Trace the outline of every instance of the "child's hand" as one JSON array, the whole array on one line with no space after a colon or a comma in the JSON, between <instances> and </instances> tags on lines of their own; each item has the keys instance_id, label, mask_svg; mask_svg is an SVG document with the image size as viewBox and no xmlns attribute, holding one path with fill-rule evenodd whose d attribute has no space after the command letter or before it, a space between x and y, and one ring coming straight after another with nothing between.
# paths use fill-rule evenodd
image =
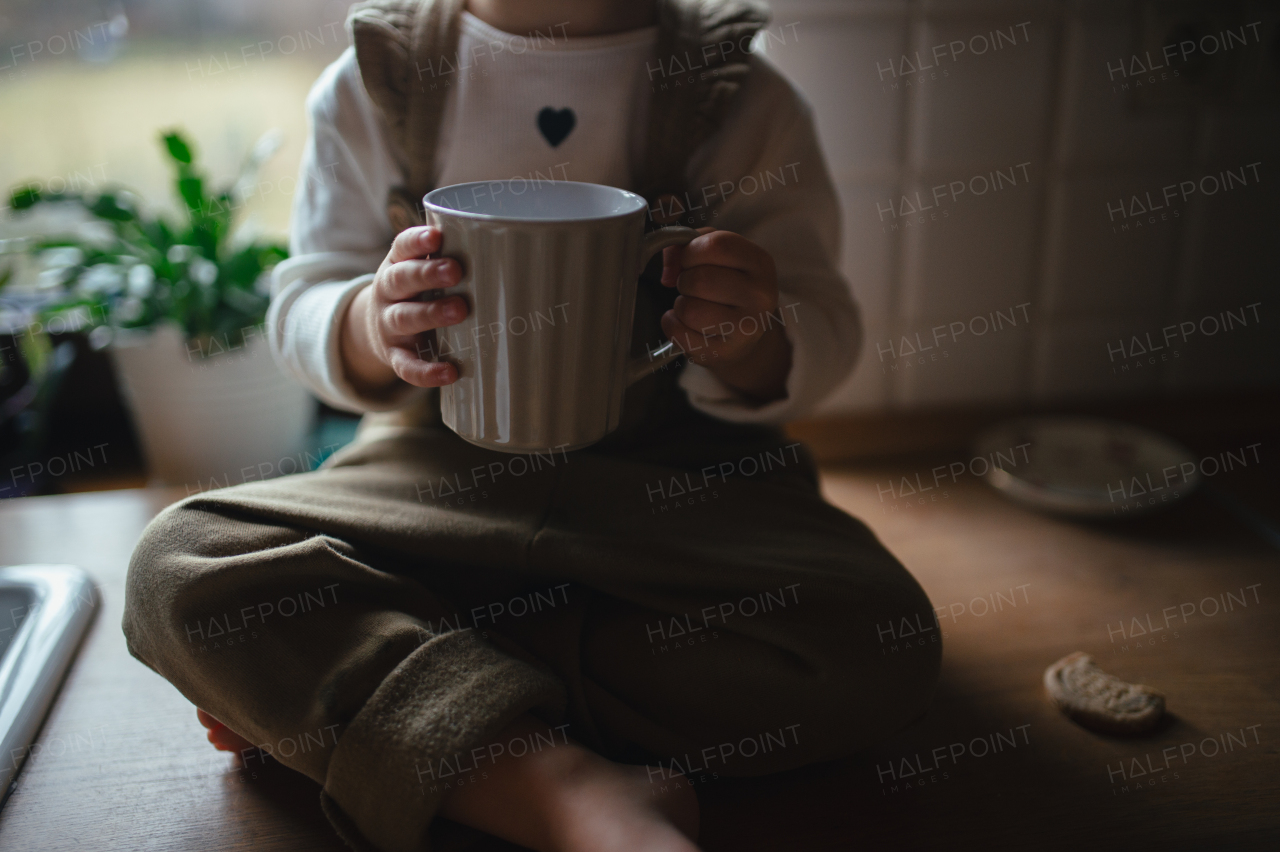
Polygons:
<instances>
[{"instance_id":1,"label":"child's hand","mask_svg":"<svg viewBox=\"0 0 1280 852\"><path fill-rule=\"evenodd\" d=\"M460 295L422 302L419 297L426 291L456 286L463 272L454 258L427 259L442 243L439 229L432 227L413 227L398 234L373 283L359 292L352 302L342 328L341 355L348 379L364 393L375 394L387 391L397 378L418 387L436 387L451 384L458 379L456 367L450 363L422 360L430 354L420 351L417 334L459 323L468 315L468 305Z\"/></svg>"},{"instance_id":2,"label":"child's hand","mask_svg":"<svg viewBox=\"0 0 1280 852\"><path fill-rule=\"evenodd\" d=\"M665 249L662 285L679 289L674 307L661 318L663 332L687 353L690 360L711 370L722 382L763 403L784 397L791 364L791 346L777 317L778 291L775 265L769 252L742 236L728 231L702 228L698 237L685 246Z\"/></svg>"}]
</instances>

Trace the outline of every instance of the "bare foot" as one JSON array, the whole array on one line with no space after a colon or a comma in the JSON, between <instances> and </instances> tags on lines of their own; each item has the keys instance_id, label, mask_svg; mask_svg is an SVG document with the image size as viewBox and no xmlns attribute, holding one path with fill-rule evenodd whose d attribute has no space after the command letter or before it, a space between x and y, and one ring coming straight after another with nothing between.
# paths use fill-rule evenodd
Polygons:
<instances>
[{"instance_id":1,"label":"bare foot","mask_svg":"<svg viewBox=\"0 0 1280 852\"><path fill-rule=\"evenodd\" d=\"M700 805L692 784L684 776L668 770L663 775L655 776L655 771L647 767L623 767L634 772L637 777L643 778L654 806L685 835L691 840L697 840L700 830Z\"/></svg>"},{"instance_id":2,"label":"bare foot","mask_svg":"<svg viewBox=\"0 0 1280 852\"><path fill-rule=\"evenodd\" d=\"M699 821L697 797L685 778L666 773L658 783L651 783L648 767L616 764L566 738L565 743L520 757L503 756L490 764L485 781L457 789L442 801L439 814L539 852L699 852L692 840L697 835ZM497 737L497 741L549 731L546 725L530 717L522 717Z\"/></svg>"},{"instance_id":3,"label":"bare foot","mask_svg":"<svg viewBox=\"0 0 1280 852\"><path fill-rule=\"evenodd\" d=\"M655 777L647 767L616 764L574 743L567 743L526 758L500 759L490 770L491 777L481 785L459 789L443 802L440 814L542 852L700 852L693 842L699 827L699 805L691 785L681 776L667 772ZM198 720L208 729L207 738L217 749L242 754L255 746L202 709L197 709ZM527 717L514 724L506 733L517 736L547 727Z\"/></svg>"},{"instance_id":4,"label":"bare foot","mask_svg":"<svg viewBox=\"0 0 1280 852\"><path fill-rule=\"evenodd\" d=\"M598 765L567 782L554 818L553 848L558 852L620 852L698 852L695 843L699 828L699 805L692 787L683 776L666 775L660 782L652 782L647 767L618 765L592 755Z\"/></svg>"},{"instance_id":5,"label":"bare foot","mask_svg":"<svg viewBox=\"0 0 1280 852\"><path fill-rule=\"evenodd\" d=\"M253 744L237 734L206 711L197 707L197 715L201 724L207 729L207 739L219 750L242 754L245 750L256 748Z\"/></svg>"}]
</instances>

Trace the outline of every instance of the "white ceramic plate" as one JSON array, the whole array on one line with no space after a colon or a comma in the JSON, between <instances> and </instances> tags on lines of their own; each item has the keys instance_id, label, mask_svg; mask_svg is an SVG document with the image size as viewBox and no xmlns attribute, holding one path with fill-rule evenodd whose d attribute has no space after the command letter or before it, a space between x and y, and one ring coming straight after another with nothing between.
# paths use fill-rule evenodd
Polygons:
<instances>
[{"instance_id":1,"label":"white ceramic plate","mask_svg":"<svg viewBox=\"0 0 1280 852\"><path fill-rule=\"evenodd\" d=\"M1042 417L1018 419L1001 423L979 436L974 453L991 458L1011 455L1010 448L1027 446L1016 454L1016 464L990 468L985 478L991 485L1014 501L1051 513L1077 517L1119 517L1145 513L1177 504L1197 487L1201 477L1193 455L1178 443L1157 433L1124 423L1090 418Z\"/></svg>"}]
</instances>

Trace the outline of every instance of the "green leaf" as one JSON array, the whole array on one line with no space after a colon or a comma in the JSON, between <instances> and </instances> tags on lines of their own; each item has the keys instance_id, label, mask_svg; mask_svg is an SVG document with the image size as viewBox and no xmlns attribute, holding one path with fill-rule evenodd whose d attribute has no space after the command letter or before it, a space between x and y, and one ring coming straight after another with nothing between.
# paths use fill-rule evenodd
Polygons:
<instances>
[{"instance_id":1,"label":"green leaf","mask_svg":"<svg viewBox=\"0 0 1280 852\"><path fill-rule=\"evenodd\" d=\"M200 249L200 254L205 258L216 261L218 254L218 248L222 241L223 232L219 220L207 218L192 226L186 241Z\"/></svg>"},{"instance_id":2,"label":"green leaf","mask_svg":"<svg viewBox=\"0 0 1280 852\"><path fill-rule=\"evenodd\" d=\"M180 164L189 165L193 163L193 156L190 146L183 136L177 131L171 131L163 135L163 140L172 159Z\"/></svg>"},{"instance_id":3,"label":"green leaf","mask_svg":"<svg viewBox=\"0 0 1280 852\"><path fill-rule=\"evenodd\" d=\"M120 222L134 219L136 215L134 211L121 205L116 196L110 193L103 193L88 208L94 215L104 219Z\"/></svg>"},{"instance_id":4,"label":"green leaf","mask_svg":"<svg viewBox=\"0 0 1280 852\"><path fill-rule=\"evenodd\" d=\"M260 261L265 269L273 266L289 257L288 248L282 244L258 245Z\"/></svg>"},{"instance_id":5,"label":"green leaf","mask_svg":"<svg viewBox=\"0 0 1280 852\"><path fill-rule=\"evenodd\" d=\"M193 176L188 176L178 179L178 190L193 217L201 217L205 215L204 208L204 200L203 179Z\"/></svg>"},{"instance_id":6,"label":"green leaf","mask_svg":"<svg viewBox=\"0 0 1280 852\"><path fill-rule=\"evenodd\" d=\"M9 207L14 210L22 210L27 209L33 206L41 200L41 192L39 186L35 184L31 184L26 186L14 189L9 200Z\"/></svg>"},{"instance_id":7,"label":"green leaf","mask_svg":"<svg viewBox=\"0 0 1280 852\"><path fill-rule=\"evenodd\" d=\"M210 205L213 211L211 215L217 218L221 226L221 230L229 233L235 207L235 202L229 190L225 190L216 196Z\"/></svg>"},{"instance_id":8,"label":"green leaf","mask_svg":"<svg viewBox=\"0 0 1280 852\"><path fill-rule=\"evenodd\" d=\"M56 294L48 312L90 311L93 322L143 328L166 318L178 322L192 340L215 334L234 338L262 322L270 300L254 288L271 267L289 255L285 246L266 241L232 249L228 242L240 203L230 189L213 190L196 163L194 149L182 132L174 130L161 136L174 169L175 190L187 208L187 216L176 221L148 213L130 193L118 188L86 196L67 193L51 195L35 184L15 188L11 205L16 210L51 201L75 201L103 221L110 222L114 235L110 245L89 245L75 237L38 238L26 245L30 254L62 246L74 247L83 252L82 264L71 272L68 284L73 285L86 270L102 262L128 266L139 261L152 268L156 276L140 315L126 319L115 310L119 297L84 293L69 285ZM174 245L193 246L195 254L218 264L218 277L210 286L196 286L188 277L193 271L189 262L171 262L167 256ZM5 283L6 273L0 268L0 287Z\"/></svg>"},{"instance_id":9,"label":"green leaf","mask_svg":"<svg viewBox=\"0 0 1280 852\"><path fill-rule=\"evenodd\" d=\"M161 219L140 222L140 231L150 246L154 248L156 254L160 259L164 258L170 246L174 244L172 232L167 223Z\"/></svg>"},{"instance_id":10,"label":"green leaf","mask_svg":"<svg viewBox=\"0 0 1280 852\"><path fill-rule=\"evenodd\" d=\"M229 200L225 193L211 197L202 212L208 217L229 221L231 210Z\"/></svg>"}]
</instances>

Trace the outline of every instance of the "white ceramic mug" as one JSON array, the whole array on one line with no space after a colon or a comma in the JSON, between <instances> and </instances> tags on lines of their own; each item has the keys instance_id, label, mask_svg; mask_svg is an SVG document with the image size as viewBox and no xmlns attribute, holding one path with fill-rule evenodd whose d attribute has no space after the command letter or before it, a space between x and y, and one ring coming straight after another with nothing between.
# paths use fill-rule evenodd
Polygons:
<instances>
[{"instance_id":1,"label":"white ceramic mug","mask_svg":"<svg viewBox=\"0 0 1280 852\"><path fill-rule=\"evenodd\" d=\"M464 274L456 287L430 293L429 297L460 294L471 308L464 322L436 331L422 357L455 363L460 378L440 391L442 421L466 441L495 450L520 453L577 449L599 441L619 425L625 388L682 354L671 342L634 360L629 358L638 277L654 254L668 246L684 245L698 235L692 228L670 227L644 234L647 203L641 195L587 182L514 180L457 184L434 190L423 198L427 224L442 229L441 255L458 259Z\"/></svg>"}]
</instances>

